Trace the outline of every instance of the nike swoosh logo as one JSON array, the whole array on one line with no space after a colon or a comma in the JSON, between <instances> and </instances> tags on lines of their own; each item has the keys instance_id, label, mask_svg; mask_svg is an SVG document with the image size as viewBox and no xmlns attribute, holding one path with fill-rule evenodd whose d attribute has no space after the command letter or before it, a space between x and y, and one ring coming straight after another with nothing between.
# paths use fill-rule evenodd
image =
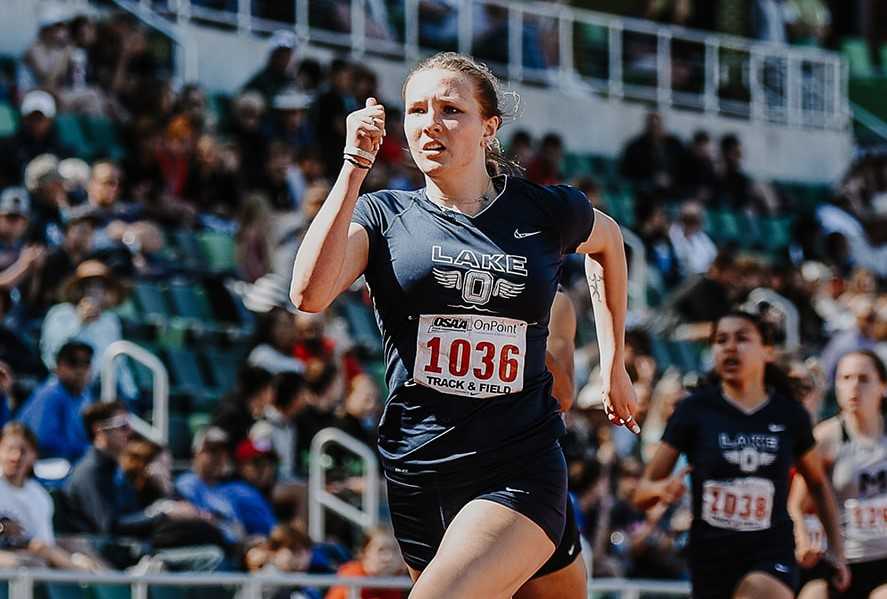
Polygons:
<instances>
[{"instance_id":1,"label":"nike swoosh logo","mask_svg":"<svg viewBox=\"0 0 887 599\"><path fill-rule=\"evenodd\" d=\"M522 239L524 238L533 236L541 233L541 231L542 230L525 233L521 233L518 229L515 229L514 233L514 237L517 239Z\"/></svg>"},{"instance_id":2,"label":"nike swoosh logo","mask_svg":"<svg viewBox=\"0 0 887 599\"><path fill-rule=\"evenodd\" d=\"M517 493L530 494L528 491L515 489L510 487L504 487L507 492Z\"/></svg>"},{"instance_id":3,"label":"nike swoosh logo","mask_svg":"<svg viewBox=\"0 0 887 599\"><path fill-rule=\"evenodd\" d=\"M785 427L781 425L774 425L772 424L768 427L770 432L781 432L785 430Z\"/></svg>"},{"instance_id":4,"label":"nike swoosh logo","mask_svg":"<svg viewBox=\"0 0 887 599\"><path fill-rule=\"evenodd\" d=\"M575 546L575 544L572 544L568 550L567 554L568 556L572 556L574 552Z\"/></svg>"}]
</instances>

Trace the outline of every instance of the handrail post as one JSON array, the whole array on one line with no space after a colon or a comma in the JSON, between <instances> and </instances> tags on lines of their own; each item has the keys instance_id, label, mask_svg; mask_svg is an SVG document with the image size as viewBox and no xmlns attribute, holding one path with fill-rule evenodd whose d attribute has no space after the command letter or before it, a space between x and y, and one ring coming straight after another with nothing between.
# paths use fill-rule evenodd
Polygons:
<instances>
[{"instance_id":1,"label":"handrail post","mask_svg":"<svg viewBox=\"0 0 887 599\"><path fill-rule=\"evenodd\" d=\"M574 77L574 50L573 43L574 21L571 14L566 7L562 7L558 19L558 55L561 85L566 86L572 82Z\"/></svg>"},{"instance_id":2,"label":"handrail post","mask_svg":"<svg viewBox=\"0 0 887 599\"><path fill-rule=\"evenodd\" d=\"M672 100L671 35L662 31L657 33L657 101L659 105L671 106Z\"/></svg>"},{"instance_id":3,"label":"handrail post","mask_svg":"<svg viewBox=\"0 0 887 599\"><path fill-rule=\"evenodd\" d=\"M374 452L371 448L339 429L331 427L320 430L311 441L309 473L309 536L316 542L321 542L325 537L325 526L323 508L330 509L339 515L366 530L377 525L379 513L379 476L378 461ZM335 443L354 453L363 460L366 469L365 473L366 481L361 510L345 502L326 490L326 473L323 461L323 450L329 443Z\"/></svg>"},{"instance_id":4,"label":"handrail post","mask_svg":"<svg viewBox=\"0 0 887 599\"><path fill-rule=\"evenodd\" d=\"M352 52L355 56L360 57L364 54L366 45L366 5L364 0L350 0L351 32L351 46Z\"/></svg>"},{"instance_id":5,"label":"handrail post","mask_svg":"<svg viewBox=\"0 0 887 599\"><path fill-rule=\"evenodd\" d=\"M608 91L611 99L621 99L624 93L622 55L623 53L623 31L621 23L612 23L608 29L608 49L609 57L608 80Z\"/></svg>"},{"instance_id":6,"label":"handrail post","mask_svg":"<svg viewBox=\"0 0 887 599\"><path fill-rule=\"evenodd\" d=\"M9 583L10 589L10 599L32 599L34 594L34 581L27 569L20 569L15 577L11 579Z\"/></svg>"},{"instance_id":7,"label":"handrail post","mask_svg":"<svg viewBox=\"0 0 887 599\"><path fill-rule=\"evenodd\" d=\"M749 75L750 97L750 116L752 121L758 121L763 119L765 112L765 105L766 101L761 78L762 75L761 70L762 62L758 53L754 47L750 47L748 52L749 56Z\"/></svg>"},{"instance_id":8,"label":"handrail post","mask_svg":"<svg viewBox=\"0 0 887 599\"><path fill-rule=\"evenodd\" d=\"M296 25L295 27L298 37L303 43L308 41L310 37L310 9L309 4L310 0L295 0Z\"/></svg>"},{"instance_id":9,"label":"handrail post","mask_svg":"<svg viewBox=\"0 0 887 599\"><path fill-rule=\"evenodd\" d=\"M523 11L521 7L518 3L511 3L508 8L508 49L509 47L508 58L509 62L508 67L509 78L513 81L522 81L523 77L523 39L522 35L523 27Z\"/></svg>"},{"instance_id":10,"label":"handrail post","mask_svg":"<svg viewBox=\"0 0 887 599\"><path fill-rule=\"evenodd\" d=\"M251 30L252 20L252 13L251 0L238 0L238 8L237 21L238 31L241 33L247 33Z\"/></svg>"},{"instance_id":11,"label":"handrail post","mask_svg":"<svg viewBox=\"0 0 887 599\"><path fill-rule=\"evenodd\" d=\"M705 64L704 68L705 72L704 81L705 89L704 105L707 113L712 114L717 113L719 107L718 94L718 90L720 74L719 53L719 46L716 38L710 37L705 40Z\"/></svg>"},{"instance_id":12,"label":"handrail post","mask_svg":"<svg viewBox=\"0 0 887 599\"><path fill-rule=\"evenodd\" d=\"M152 423L151 425L132 415L133 426L139 433L147 436L153 440L164 444L168 441L169 429L168 399L169 391L169 382L166 368L156 356L132 342L125 340L119 340L110 344L103 355L101 365L101 399L105 402L115 401L116 397L116 370L115 361L118 356L127 355L144 365L152 371L153 377L152 396L153 394Z\"/></svg>"},{"instance_id":13,"label":"handrail post","mask_svg":"<svg viewBox=\"0 0 887 599\"><path fill-rule=\"evenodd\" d=\"M405 48L405 56L411 62L417 61L419 54L419 4L420 0L405 0L404 8L405 30L404 40Z\"/></svg>"},{"instance_id":14,"label":"handrail post","mask_svg":"<svg viewBox=\"0 0 887 599\"><path fill-rule=\"evenodd\" d=\"M624 243L631 248L632 254L630 265L629 287L633 301L634 307L644 315L648 307L646 291L647 281L647 264L645 256L645 247L643 241L632 231L625 227L621 227L623 235Z\"/></svg>"},{"instance_id":15,"label":"handrail post","mask_svg":"<svg viewBox=\"0 0 887 599\"><path fill-rule=\"evenodd\" d=\"M460 0L458 8L458 49L461 54L472 54L473 28L473 18L472 14L473 8L473 0Z\"/></svg>"},{"instance_id":16,"label":"handrail post","mask_svg":"<svg viewBox=\"0 0 887 599\"><path fill-rule=\"evenodd\" d=\"M786 69L787 73L786 86L786 107L787 123L791 126L797 126L801 125L803 120L802 111L802 98L803 94L801 76L801 64L800 59L793 58L790 54L786 54Z\"/></svg>"}]
</instances>

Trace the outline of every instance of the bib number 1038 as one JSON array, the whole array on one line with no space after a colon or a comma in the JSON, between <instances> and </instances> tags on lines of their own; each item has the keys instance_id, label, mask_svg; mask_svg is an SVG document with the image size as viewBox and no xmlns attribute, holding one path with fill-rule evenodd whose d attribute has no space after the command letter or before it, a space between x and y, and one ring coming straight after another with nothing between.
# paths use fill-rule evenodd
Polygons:
<instances>
[{"instance_id":1,"label":"bib number 1038","mask_svg":"<svg viewBox=\"0 0 887 599\"><path fill-rule=\"evenodd\" d=\"M417 382L446 393L480 398L518 392L522 389L526 342L526 323L520 320L483 316L461 315L424 315L420 319L417 341L417 352L413 378Z\"/></svg>"}]
</instances>

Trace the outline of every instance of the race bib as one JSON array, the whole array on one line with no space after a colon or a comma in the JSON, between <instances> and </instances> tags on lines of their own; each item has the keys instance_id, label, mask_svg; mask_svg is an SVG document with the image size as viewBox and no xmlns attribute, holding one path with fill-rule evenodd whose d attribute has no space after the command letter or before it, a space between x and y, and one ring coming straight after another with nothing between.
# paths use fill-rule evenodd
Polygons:
<instances>
[{"instance_id":1,"label":"race bib","mask_svg":"<svg viewBox=\"0 0 887 599\"><path fill-rule=\"evenodd\" d=\"M845 501L846 526L849 534L859 537L873 537L882 538L887 535L887 496L882 495L864 499L849 499Z\"/></svg>"},{"instance_id":2,"label":"race bib","mask_svg":"<svg viewBox=\"0 0 887 599\"><path fill-rule=\"evenodd\" d=\"M523 389L527 323L521 320L499 317L467 315L421 315L419 322L416 357L413 378L416 382L444 393L477 398L486 398L519 392Z\"/></svg>"},{"instance_id":3,"label":"race bib","mask_svg":"<svg viewBox=\"0 0 887 599\"><path fill-rule=\"evenodd\" d=\"M770 528L774 499L774 484L770 480L758 478L740 478L726 481L705 481L703 489L702 517L704 521L714 527L740 531L758 531Z\"/></svg>"}]
</instances>

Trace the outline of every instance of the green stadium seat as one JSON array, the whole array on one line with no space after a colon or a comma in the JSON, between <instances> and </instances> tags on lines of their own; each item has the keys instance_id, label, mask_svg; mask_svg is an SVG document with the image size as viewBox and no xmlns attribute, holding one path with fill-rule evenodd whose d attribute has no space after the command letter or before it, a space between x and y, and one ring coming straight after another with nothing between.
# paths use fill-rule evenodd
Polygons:
<instances>
[{"instance_id":1,"label":"green stadium seat","mask_svg":"<svg viewBox=\"0 0 887 599\"><path fill-rule=\"evenodd\" d=\"M887 73L887 44L882 44L879 49L879 55L880 65L882 73Z\"/></svg>"},{"instance_id":2,"label":"green stadium seat","mask_svg":"<svg viewBox=\"0 0 887 599\"><path fill-rule=\"evenodd\" d=\"M47 599L89 599L88 589L82 587L78 584L70 583L46 583L45 588Z\"/></svg>"},{"instance_id":3,"label":"green stadium seat","mask_svg":"<svg viewBox=\"0 0 887 599\"><path fill-rule=\"evenodd\" d=\"M0 137L7 137L12 135L17 131L18 123L17 113L8 103L0 103Z\"/></svg>"},{"instance_id":4,"label":"green stadium seat","mask_svg":"<svg viewBox=\"0 0 887 599\"><path fill-rule=\"evenodd\" d=\"M169 294L175 316L198 321L206 326L214 325L214 318L210 304L204 292L198 286L186 283L174 283L169 286Z\"/></svg>"},{"instance_id":5,"label":"green stadium seat","mask_svg":"<svg viewBox=\"0 0 887 599\"><path fill-rule=\"evenodd\" d=\"M140 314L150 320L167 320L171 315L171 311L165 297L164 290L156 284L144 282L139 282L133 287L132 297L138 307Z\"/></svg>"},{"instance_id":6,"label":"green stadium seat","mask_svg":"<svg viewBox=\"0 0 887 599\"><path fill-rule=\"evenodd\" d=\"M77 156L88 161L94 157L94 149L87 139L79 121L74 115L70 114L61 113L56 115L55 124L60 140L63 144L72 148Z\"/></svg>"},{"instance_id":7,"label":"green stadium seat","mask_svg":"<svg viewBox=\"0 0 887 599\"><path fill-rule=\"evenodd\" d=\"M108 118L100 116L85 116L81 118L81 126L96 155L110 158L115 160L119 160L124 157L125 151L119 142L116 128L112 120Z\"/></svg>"},{"instance_id":8,"label":"green stadium seat","mask_svg":"<svg viewBox=\"0 0 887 599\"><path fill-rule=\"evenodd\" d=\"M355 298L344 295L337 300L337 308L348 324L352 338L359 345L367 349L374 355L381 355L383 350L377 324L373 315L369 308Z\"/></svg>"},{"instance_id":9,"label":"green stadium seat","mask_svg":"<svg viewBox=\"0 0 887 599\"><path fill-rule=\"evenodd\" d=\"M181 262L185 268L199 270L205 270L206 266L200 244L196 236L192 231L185 229L175 231L172 235L174 241L170 244L175 247L176 252Z\"/></svg>"},{"instance_id":10,"label":"green stadium seat","mask_svg":"<svg viewBox=\"0 0 887 599\"><path fill-rule=\"evenodd\" d=\"M230 272L236 269L235 248L235 244L232 237L225 234L214 232L203 232L197 235L198 241L207 265L210 270L214 272Z\"/></svg>"},{"instance_id":11,"label":"green stadium seat","mask_svg":"<svg viewBox=\"0 0 887 599\"><path fill-rule=\"evenodd\" d=\"M867 41L862 38L845 38L841 44L841 51L848 62L849 68L850 76L856 78L868 78L874 76L875 72L873 68Z\"/></svg>"},{"instance_id":12,"label":"green stadium seat","mask_svg":"<svg viewBox=\"0 0 887 599\"><path fill-rule=\"evenodd\" d=\"M213 348L204 351L203 355L208 366L210 376L212 380L212 386L215 392L219 395L223 395L231 391L234 387L236 383L238 371L243 361L237 350Z\"/></svg>"},{"instance_id":13,"label":"green stadium seat","mask_svg":"<svg viewBox=\"0 0 887 599\"><path fill-rule=\"evenodd\" d=\"M771 252L776 252L788 246L791 241L791 231L793 222L791 217L771 217L763 219L762 223L763 229L763 234L762 238L765 249Z\"/></svg>"},{"instance_id":14,"label":"green stadium seat","mask_svg":"<svg viewBox=\"0 0 887 599\"><path fill-rule=\"evenodd\" d=\"M127 585L97 585L92 588L94 599L130 599L131 595L131 588Z\"/></svg>"},{"instance_id":15,"label":"green stadium seat","mask_svg":"<svg viewBox=\"0 0 887 599\"><path fill-rule=\"evenodd\" d=\"M174 392L189 396L193 399L195 404L203 404L209 394L196 355L186 350L177 348L167 347L164 352L166 358L164 361L171 377Z\"/></svg>"},{"instance_id":16,"label":"green stadium seat","mask_svg":"<svg viewBox=\"0 0 887 599\"><path fill-rule=\"evenodd\" d=\"M565 177L571 179L588 175L591 171L591 164L587 155L581 154L569 153L564 156L562 166L562 170Z\"/></svg>"}]
</instances>

